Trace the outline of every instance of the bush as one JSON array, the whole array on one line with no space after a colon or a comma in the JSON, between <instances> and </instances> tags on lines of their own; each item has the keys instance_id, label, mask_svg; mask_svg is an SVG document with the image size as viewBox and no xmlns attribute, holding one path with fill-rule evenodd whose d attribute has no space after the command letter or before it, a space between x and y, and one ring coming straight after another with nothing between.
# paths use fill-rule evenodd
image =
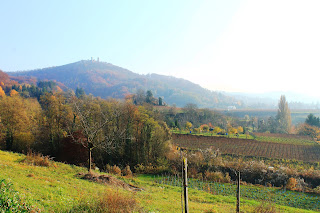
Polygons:
<instances>
[{"instance_id":1,"label":"bush","mask_svg":"<svg viewBox=\"0 0 320 213\"><path fill-rule=\"evenodd\" d=\"M167 166L154 166L151 164L147 165L139 164L134 167L136 173L143 174L157 174L168 173L170 172Z\"/></svg>"},{"instance_id":2,"label":"bush","mask_svg":"<svg viewBox=\"0 0 320 213\"><path fill-rule=\"evenodd\" d=\"M29 151L26 156L27 157L20 162L22 162L26 163L30 165L36 166L40 166L47 167L52 166L56 167L56 165L50 160L49 156L43 156L42 154Z\"/></svg>"},{"instance_id":3,"label":"bush","mask_svg":"<svg viewBox=\"0 0 320 213\"><path fill-rule=\"evenodd\" d=\"M106 172L112 174L116 175L121 176L121 169L117 166L116 165L110 166L108 163L106 166Z\"/></svg>"},{"instance_id":4,"label":"bush","mask_svg":"<svg viewBox=\"0 0 320 213\"><path fill-rule=\"evenodd\" d=\"M18 192L12 189L12 185L11 183L7 183L3 178L1 181L0 179L0 211L3 212L31 212L32 208L29 205L22 201L22 200L19 196ZM35 211L37 210L32 210Z\"/></svg>"},{"instance_id":5,"label":"bush","mask_svg":"<svg viewBox=\"0 0 320 213\"><path fill-rule=\"evenodd\" d=\"M228 173L226 173L225 177L224 174L221 172L210 172L208 169L205 173L205 178L208 180L216 182L229 183L231 182L231 179Z\"/></svg>"},{"instance_id":6,"label":"bush","mask_svg":"<svg viewBox=\"0 0 320 213\"><path fill-rule=\"evenodd\" d=\"M294 191L292 190L296 190L297 182L298 181L294 178L289 178L289 179L286 185L286 189Z\"/></svg>"},{"instance_id":7,"label":"bush","mask_svg":"<svg viewBox=\"0 0 320 213\"><path fill-rule=\"evenodd\" d=\"M127 165L122 171L122 175L128 177L132 177L132 172L129 165Z\"/></svg>"}]
</instances>

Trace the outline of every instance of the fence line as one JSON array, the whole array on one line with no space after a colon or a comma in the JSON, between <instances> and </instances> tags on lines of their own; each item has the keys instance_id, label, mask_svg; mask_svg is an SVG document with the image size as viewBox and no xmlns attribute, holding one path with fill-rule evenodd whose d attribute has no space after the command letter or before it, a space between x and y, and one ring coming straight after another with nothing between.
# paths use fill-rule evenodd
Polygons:
<instances>
[{"instance_id":1,"label":"fence line","mask_svg":"<svg viewBox=\"0 0 320 213\"><path fill-rule=\"evenodd\" d=\"M244 198L258 200L272 202L281 205L289 206L297 208L316 210L320 210L320 196L290 191L283 189L275 189L271 187L267 187L261 188L246 186L242 186L240 190L241 196ZM204 191L215 195L232 196L236 196L236 185L213 182L206 180L202 180L190 178L188 181L188 188L198 190ZM181 187L182 178L177 176L154 176L154 182L167 185Z\"/></svg>"}]
</instances>

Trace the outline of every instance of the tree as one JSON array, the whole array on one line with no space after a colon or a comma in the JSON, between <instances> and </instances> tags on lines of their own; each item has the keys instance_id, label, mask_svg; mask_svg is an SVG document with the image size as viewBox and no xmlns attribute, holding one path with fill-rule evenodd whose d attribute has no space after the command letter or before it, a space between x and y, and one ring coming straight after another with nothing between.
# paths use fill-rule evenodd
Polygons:
<instances>
[{"instance_id":1,"label":"tree","mask_svg":"<svg viewBox=\"0 0 320 213\"><path fill-rule=\"evenodd\" d=\"M70 106L66 104L66 100L62 93L58 93L54 94L50 93L46 93L40 97L40 101L43 111L43 122L41 126L42 130L42 141L46 141L49 142L49 146L46 147L48 152L52 154L56 155L60 149L60 143L63 138L66 137L67 133L66 131L68 124L72 119L72 111Z\"/></svg>"},{"instance_id":2,"label":"tree","mask_svg":"<svg viewBox=\"0 0 320 213\"><path fill-rule=\"evenodd\" d=\"M5 93L1 86L0 87L0 97L4 97L5 95Z\"/></svg>"},{"instance_id":3,"label":"tree","mask_svg":"<svg viewBox=\"0 0 320 213\"><path fill-rule=\"evenodd\" d=\"M186 122L185 126L187 130L191 130L192 124L191 122Z\"/></svg>"},{"instance_id":4,"label":"tree","mask_svg":"<svg viewBox=\"0 0 320 213\"><path fill-rule=\"evenodd\" d=\"M206 124L204 124L200 126L200 129L205 132L208 132L209 130L209 126Z\"/></svg>"},{"instance_id":5,"label":"tree","mask_svg":"<svg viewBox=\"0 0 320 213\"><path fill-rule=\"evenodd\" d=\"M18 95L13 97L7 96L2 100L0 100L0 135L5 141L6 149L16 151L27 151L31 146L34 141L34 136L36 135L38 126L37 123L41 109L39 104L37 100L29 99L24 99Z\"/></svg>"},{"instance_id":6,"label":"tree","mask_svg":"<svg viewBox=\"0 0 320 213\"><path fill-rule=\"evenodd\" d=\"M308 115L306 119L305 123L312 126L318 126L318 127L320 126L320 122L319 117L314 116L312 113Z\"/></svg>"},{"instance_id":7,"label":"tree","mask_svg":"<svg viewBox=\"0 0 320 213\"><path fill-rule=\"evenodd\" d=\"M276 119L278 123L278 129L277 131L281 133L289 133L291 128L291 114L288 104L284 95L283 94L280 98L278 106L279 107L278 110L277 114Z\"/></svg>"},{"instance_id":8,"label":"tree","mask_svg":"<svg viewBox=\"0 0 320 213\"><path fill-rule=\"evenodd\" d=\"M159 96L158 101L159 106L162 106L163 104L163 100L161 96L160 98Z\"/></svg>"},{"instance_id":9,"label":"tree","mask_svg":"<svg viewBox=\"0 0 320 213\"><path fill-rule=\"evenodd\" d=\"M90 97L85 97L84 99L80 99L74 98L73 103L74 113L74 122L73 127L70 131L70 135L74 141L79 143L85 147L88 151L89 156L88 159L88 171L91 172L92 158L92 151L96 148L108 152L112 151L116 146L116 139L125 137L125 130L120 129L119 126L114 126L113 122L117 122L122 115L118 112L118 108L110 105L104 105L103 100L99 101L98 99L90 100ZM79 132L79 130L84 137L76 137L75 133Z\"/></svg>"},{"instance_id":10,"label":"tree","mask_svg":"<svg viewBox=\"0 0 320 213\"><path fill-rule=\"evenodd\" d=\"M12 97L19 94L16 90L12 89L10 92L10 96Z\"/></svg>"},{"instance_id":11,"label":"tree","mask_svg":"<svg viewBox=\"0 0 320 213\"><path fill-rule=\"evenodd\" d=\"M84 92L83 88L78 88L77 86L75 94L77 98L80 98L84 96L85 94L85 90Z\"/></svg>"},{"instance_id":12,"label":"tree","mask_svg":"<svg viewBox=\"0 0 320 213\"><path fill-rule=\"evenodd\" d=\"M146 93L146 103L147 103L151 104L153 100L153 95L151 91L152 90L148 90Z\"/></svg>"},{"instance_id":13,"label":"tree","mask_svg":"<svg viewBox=\"0 0 320 213\"><path fill-rule=\"evenodd\" d=\"M313 138L318 138L320 134L320 129L314 126L312 126L307 124L303 124L298 127L298 134L301 135L305 135L309 136Z\"/></svg>"}]
</instances>

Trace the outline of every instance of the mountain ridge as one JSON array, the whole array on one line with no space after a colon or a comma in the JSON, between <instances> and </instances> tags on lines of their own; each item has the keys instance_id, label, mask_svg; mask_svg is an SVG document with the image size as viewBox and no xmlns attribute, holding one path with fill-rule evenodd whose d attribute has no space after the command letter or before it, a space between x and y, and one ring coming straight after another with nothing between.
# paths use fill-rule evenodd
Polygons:
<instances>
[{"instance_id":1,"label":"mountain ridge","mask_svg":"<svg viewBox=\"0 0 320 213\"><path fill-rule=\"evenodd\" d=\"M203 108L223 108L230 105L234 105L241 108L241 102L232 97L203 88L199 85L185 79L162 75L153 73L144 75L135 73L127 69L109 63L90 60L82 60L80 61L64 65L25 71L7 72L10 76L30 78L36 78L39 80L54 80L62 83L68 87L74 90L78 87L84 89L86 93L91 93L96 96L104 98L122 98L127 95L136 93L139 90L151 90L155 97L163 97L166 103L182 107L189 103L193 103Z\"/></svg>"}]
</instances>

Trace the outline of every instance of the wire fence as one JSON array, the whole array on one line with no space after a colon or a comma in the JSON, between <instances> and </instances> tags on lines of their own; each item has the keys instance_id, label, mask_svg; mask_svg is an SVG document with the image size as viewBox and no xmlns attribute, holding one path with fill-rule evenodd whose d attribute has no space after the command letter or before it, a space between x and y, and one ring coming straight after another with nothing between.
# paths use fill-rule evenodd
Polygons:
<instances>
[{"instance_id":1,"label":"wire fence","mask_svg":"<svg viewBox=\"0 0 320 213\"><path fill-rule=\"evenodd\" d=\"M241 185L240 193L242 198L258 200L265 201L278 204L279 205L290 206L290 207L306 209L320 211L320 196L315 194L311 194L299 192L290 191L283 189L271 187L247 186ZM236 197L236 185L232 184L223 183L219 183L206 180L202 180L190 178L188 181L188 185L189 189L201 190L215 195L232 196ZM154 182L167 185L181 187L182 185L182 181L181 177L175 176L170 176L161 175L157 176L154 176Z\"/></svg>"}]
</instances>

